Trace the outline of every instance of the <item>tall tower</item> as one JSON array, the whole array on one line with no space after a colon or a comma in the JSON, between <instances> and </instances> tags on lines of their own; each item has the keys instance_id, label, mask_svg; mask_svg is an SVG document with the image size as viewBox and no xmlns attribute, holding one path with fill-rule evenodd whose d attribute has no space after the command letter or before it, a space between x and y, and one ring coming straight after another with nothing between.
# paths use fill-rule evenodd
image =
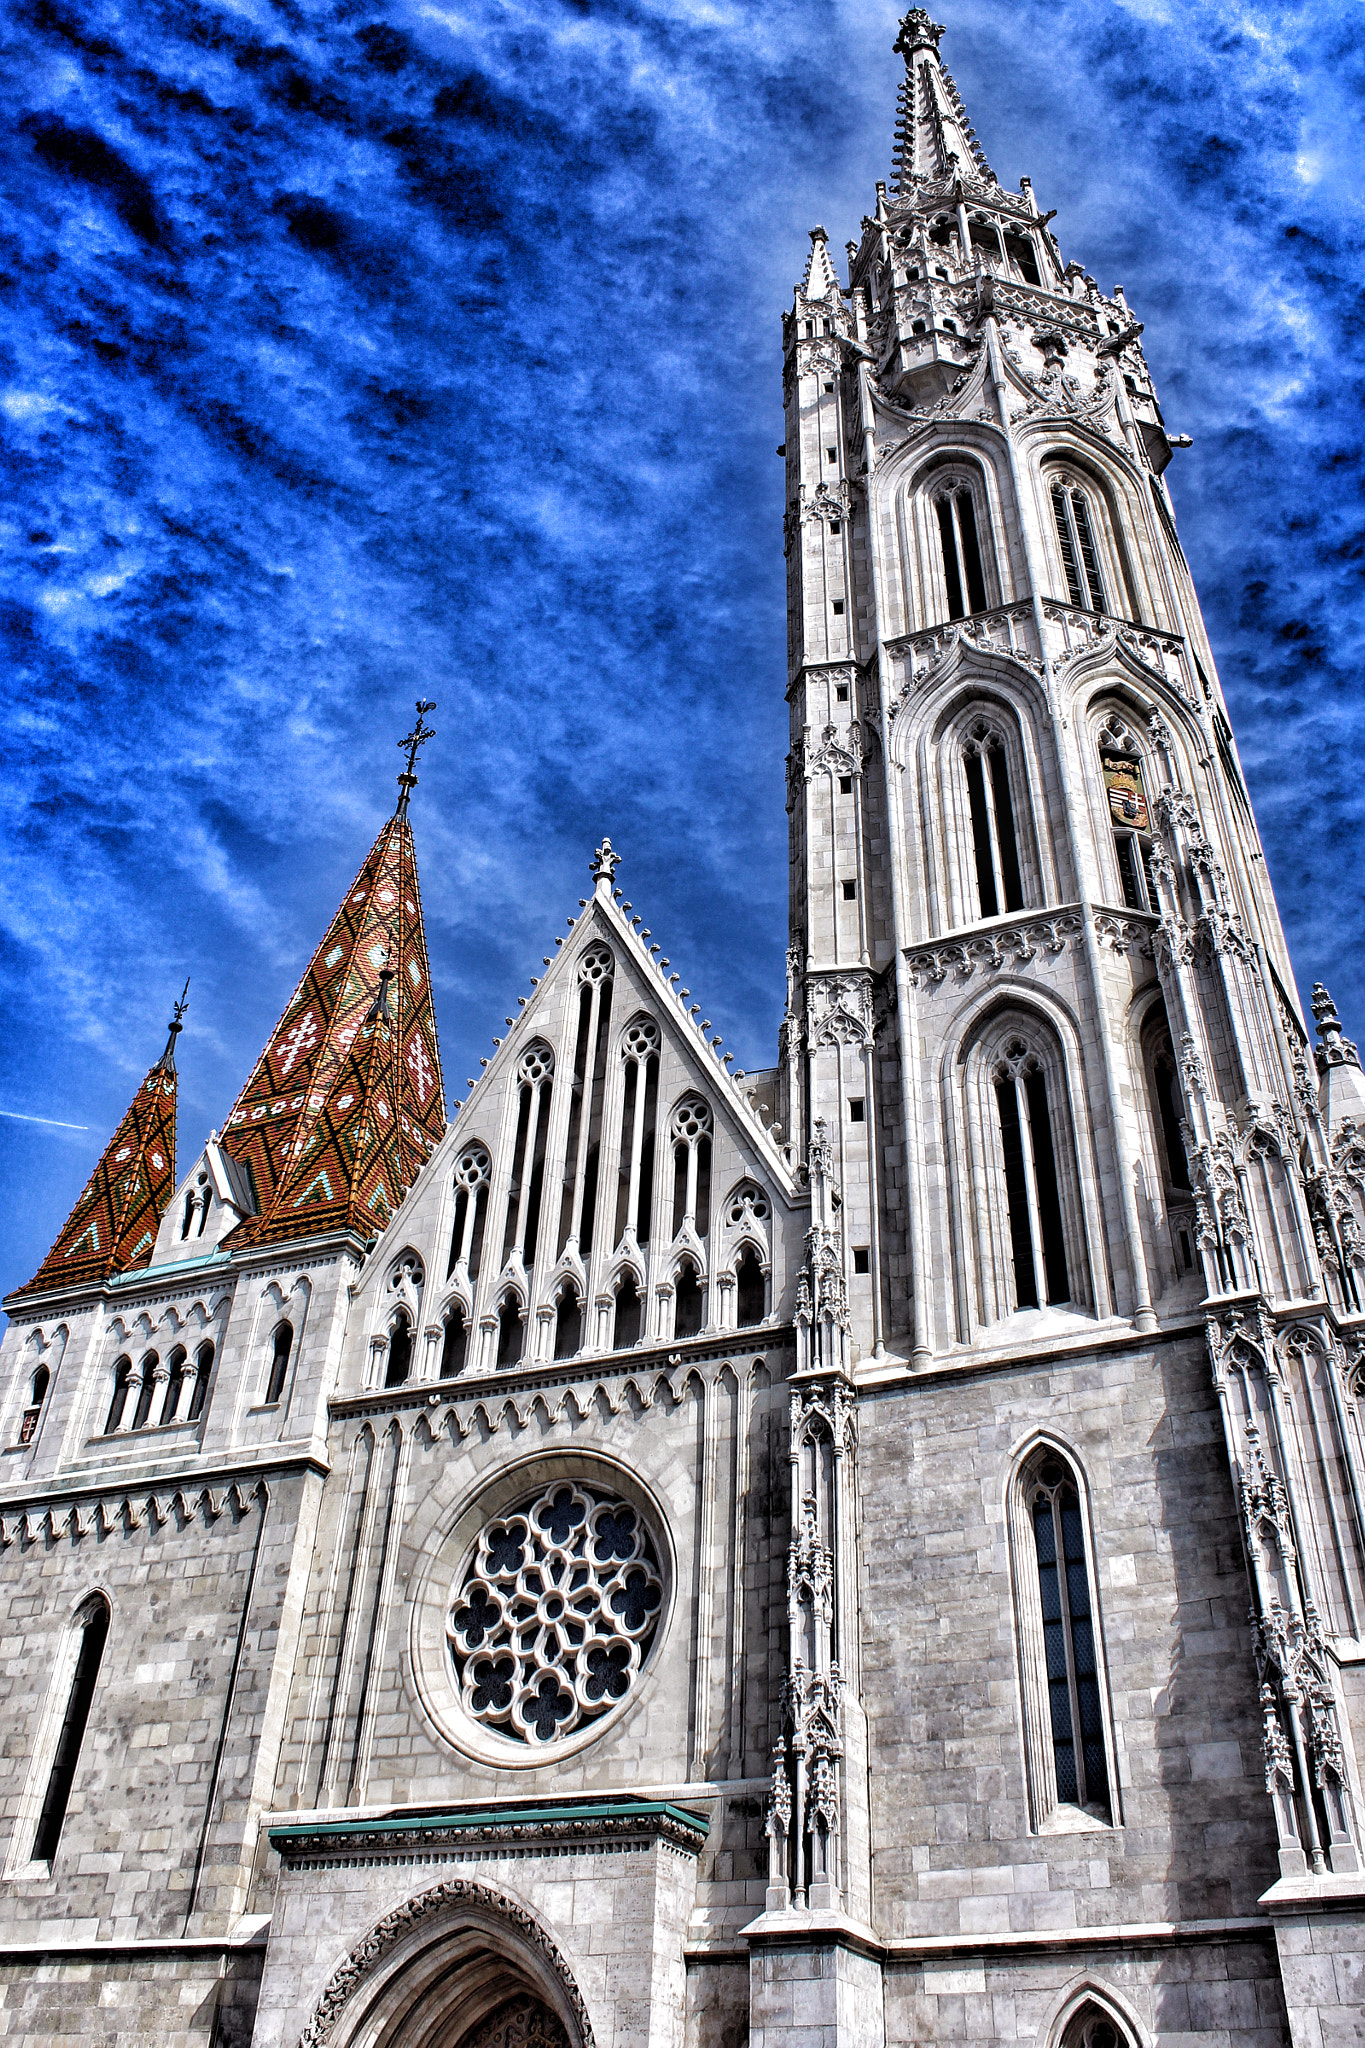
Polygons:
<instances>
[{"instance_id":1,"label":"tall tower","mask_svg":"<svg viewBox=\"0 0 1365 2048\"><path fill-rule=\"evenodd\" d=\"M997 182L938 51L943 30L914 8L895 45L905 64L892 169L838 279L822 227L785 323L791 930L781 1073L791 1126L804 1140L840 1340L809 1361L842 1384L857 1432L858 1618L832 1607L847 1716L866 1715L867 1775L842 1762L845 1905L880 1931L969 1951L975 1990L1041 1999L1039 1974L1007 1960L1044 1927L1128 1928L1245 1919L1267 1968L1273 1919L1292 2028L1316 1997L1294 1975L1308 1913L1361 1892L1357 1746L1364 1736L1365 1450L1356 1403L1362 1365L1360 1067L1324 994L1315 1064L1234 739L1164 476L1173 449L1126 299L1066 260L1026 177L1013 195ZM886 1993L905 2040L961 2032L924 1985ZM1095 2011L1125 2040L1161 2023L1151 1981L1129 2020L1099 1992ZM781 1876L798 1904L810 1854L796 1846ZM1099 2023L1083 1999L1057 2039Z\"/></svg>"}]
</instances>

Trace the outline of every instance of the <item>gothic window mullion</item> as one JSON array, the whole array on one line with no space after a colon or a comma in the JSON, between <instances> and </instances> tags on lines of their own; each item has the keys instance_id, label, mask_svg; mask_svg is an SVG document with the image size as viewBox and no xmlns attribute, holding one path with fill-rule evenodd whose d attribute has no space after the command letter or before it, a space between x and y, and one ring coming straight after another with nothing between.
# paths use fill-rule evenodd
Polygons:
<instances>
[{"instance_id":1,"label":"gothic window mullion","mask_svg":"<svg viewBox=\"0 0 1365 2048\"><path fill-rule=\"evenodd\" d=\"M1039 1306L1040 1300L1036 1259L1037 1232L1036 1203L1030 1189L1024 1129L1016 1077L1007 1072L996 1078L996 1091L1005 1176L1005 1192L1015 1279L1015 1306L1021 1309Z\"/></svg>"}]
</instances>

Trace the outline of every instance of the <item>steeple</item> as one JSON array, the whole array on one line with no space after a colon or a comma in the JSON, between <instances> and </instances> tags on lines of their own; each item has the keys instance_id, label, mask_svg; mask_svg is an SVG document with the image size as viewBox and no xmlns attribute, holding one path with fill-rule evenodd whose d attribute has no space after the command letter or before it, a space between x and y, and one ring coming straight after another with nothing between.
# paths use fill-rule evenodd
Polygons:
<instances>
[{"instance_id":1,"label":"steeple","mask_svg":"<svg viewBox=\"0 0 1365 2048\"><path fill-rule=\"evenodd\" d=\"M902 196L914 182L959 177L966 182L997 182L972 127L952 77L941 64L937 48L944 26L933 23L924 8L913 8L902 20L894 50L905 58L906 76L899 90L892 177Z\"/></svg>"},{"instance_id":2,"label":"steeple","mask_svg":"<svg viewBox=\"0 0 1365 2048\"><path fill-rule=\"evenodd\" d=\"M174 1007L166 1048L144 1079L102 1155L88 1183L38 1272L18 1293L19 1298L59 1287L98 1285L113 1276L148 1265L161 1220L175 1185L177 1080L173 1049L187 1004L188 980L184 994Z\"/></svg>"},{"instance_id":3,"label":"steeple","mask_svg":"<svg viewBox=\"0 0 1365 2048\"><path fill-rule=\"evenodd\" d=\"M407 811L418 750L433 733L421 721L433 704L421 701L414 730L400 744L408 754L394 816L385 824L227 1120L220 1143L250 1175L259 1211L235 1231L233 1241L280 1242L333 1230L349 1230L367 1239L385 1226L445 1129L443 1090L413 841Z\"/></svg>"}]
</instances>

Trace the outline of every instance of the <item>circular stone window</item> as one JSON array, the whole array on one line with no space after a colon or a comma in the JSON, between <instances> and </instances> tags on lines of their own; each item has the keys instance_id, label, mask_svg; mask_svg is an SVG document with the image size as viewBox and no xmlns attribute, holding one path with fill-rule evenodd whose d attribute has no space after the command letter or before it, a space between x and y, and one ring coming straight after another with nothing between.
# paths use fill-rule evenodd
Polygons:
<instances>
[{"instance_id":1,"label":"circular stone window","mask_svg":"<svg viewBox=\"0 0 1365 2048\"><path fill-rule=\"evenodd\" d=\"M613 1494L559 1479L483 1523L464 1576L453 1589L446 1624L448 1649L465 1714L509 1742L538 1746L554 1743L602 1718L627 1697L652 1647L663 1607L663 1580L656 1550L636 1508Z\"/></svg>"}]
</instances>

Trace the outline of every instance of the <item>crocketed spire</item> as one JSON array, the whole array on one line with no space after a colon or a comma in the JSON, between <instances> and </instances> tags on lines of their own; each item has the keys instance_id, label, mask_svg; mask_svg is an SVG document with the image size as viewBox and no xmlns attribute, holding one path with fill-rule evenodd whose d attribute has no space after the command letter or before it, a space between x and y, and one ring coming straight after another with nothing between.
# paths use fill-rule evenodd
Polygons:
<instances>
[{"instance_id":1,"label":"crocketed spire","mask_svg":"<svg viewBox=\"0 0 1365 2048\"><path fill-rule=\"evenodd\" d=\"M57 1239L35 1276L17 1295L23 1297L61 1287L97 1285L119 1274L134 1271L149 1264L159 1225L175 1185L177 1086L174 1047L186 1004L183 996L176 1005L164 1052L142 1082Z\"/></svg>"},{"instance_id":2,"label":"crocketed spire","mask_svg":"<svg viewBox=\"0 0 1365 2048\"><path fill-rule=\"evenodd\" d=\"M913 183L958 175L966 182L997 182L972 127L952 77L941 64L937 48L944 26L933 23L924 8L913 8L902 20L894 49L905 58L906 76L899 90L892 177L897 189L904 194Z\"/></svg>"}]
</instances>

